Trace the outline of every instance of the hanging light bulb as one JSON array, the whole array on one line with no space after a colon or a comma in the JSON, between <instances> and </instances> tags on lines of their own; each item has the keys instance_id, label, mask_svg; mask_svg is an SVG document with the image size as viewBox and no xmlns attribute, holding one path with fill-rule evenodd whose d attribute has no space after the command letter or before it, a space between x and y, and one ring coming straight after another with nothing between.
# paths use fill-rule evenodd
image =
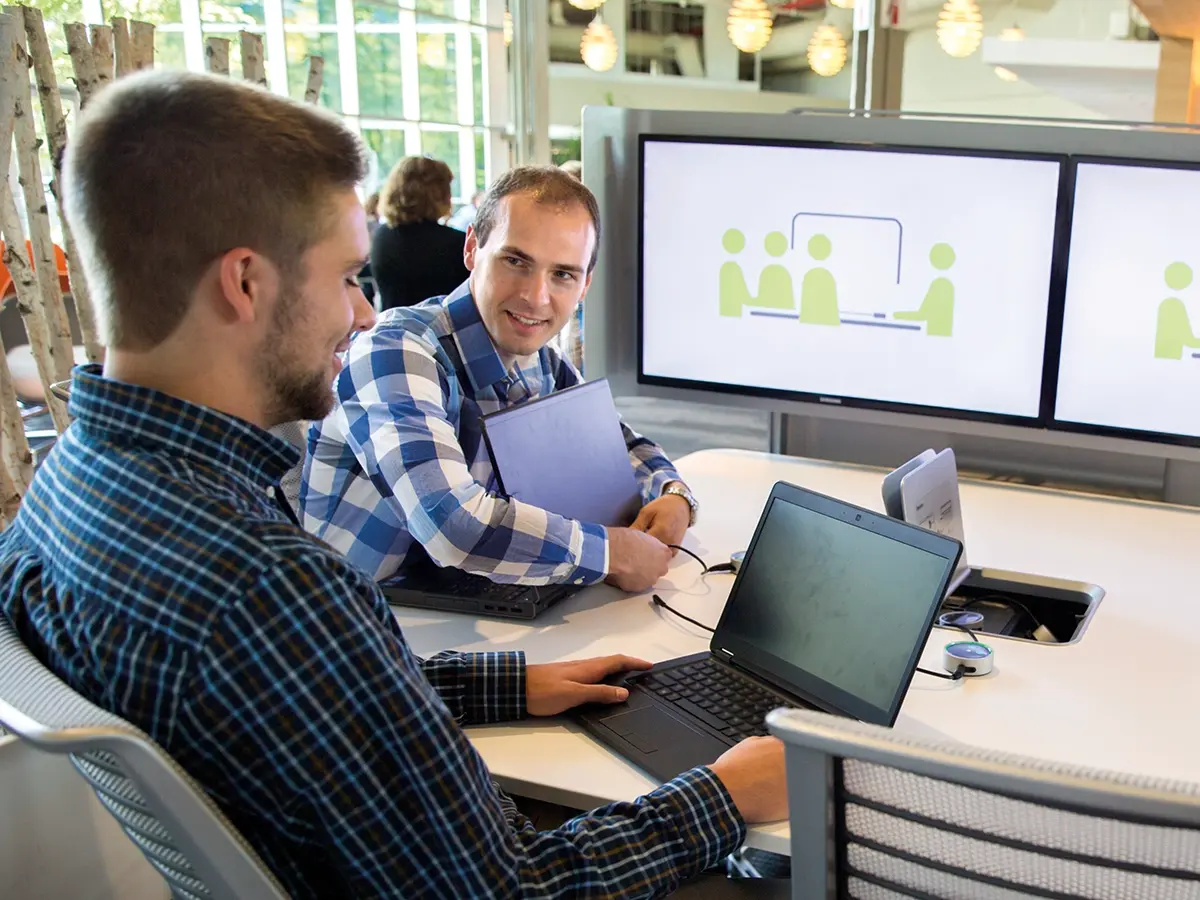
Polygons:
<instances>
[{"instance_id":1,"label":"hanging light bulb","mask_svg":"<svg viewBox=\"0 0 1200 900\"><path fill-rule=\"evenodd\" d=\"M618 48L615 36L611 28L602 22L598 14L586 28L580 44L580 51L583 62L594 71L603 72L612 68L617 60Z\"/></svg>"},{"instance_id":2,"label":"hanging light bulb","mask_svg":"<svg viewBox=\"0 0 1200 900\"><path fill-rule=\"evenodd\" d=\"M982 37L982 15L976 0L947 0L937 19L936 33L938 42L946 53L955 58L965 58L974 53L981 43Z\"/></svg>"},{"instance_id":3,"label":"hanging light bulb","mask_svg":"<svg viewBox=\"0 0 1200 900\"><path fill-rule=\"evenodd\" d=\"M1014 24L1013 26L1007 27L1002 30L999 36L1000 40L1007 41L1020 41L1025 39L1025 33L1019 26Z\"/></svg>"},{"instance_id":4,"label":"hanging light bulb","mask_svg":"<svg viewBox=\"0 0 1200 900\"><path fill-rule=\"evenodd\" d=\"M756 53L763 49L770 40L773 22L773 17L764 0L733 0L727 19L727 29L731 42L740 50L747 53Z\"/></svg>"},{"instance_id":5,"label":"hanging light bulb","mask_svg":"<svg viewBox=\"0 0 1200 900\"><path fill-rule=\"evenodd\" d=\"M581 10L589 11L597 9L602 6L605 0L567 0L571 5Z\"/></svg>"},{"instance_id":6,"label":"hanging light bulb","mask_svg":"<svg viewBox=\"0 0 1200 900\"><path fill-rule=\"evenodd\" d=\"M847 58L847 50L846 43L839 29L832 24L822 24L814 32L807 49L807 59L813 72L824 77L831 77L839 73L844 66Z\"/></svg>"},{"instance_id":7,"label":"hanging light bulb","mask_svg":"<svg viewBox=\"0 0 1200 900\"><path fill-rule=\"evenodd\" d=\"M844 9L854 9L854 0L829 0L832 6Z\"/></svg>"},{"instance_id":8,"label":"hanging light bulb","mask_svg":"<svg viewBox=\"0 0 1200 900\"><path fill-rule=\"evenodd\" d=\"M505 46L510 46L513 40L514 28L512 16L510 11L505 9L503 21L503 34Z\"/></svg>"}]
</instances>

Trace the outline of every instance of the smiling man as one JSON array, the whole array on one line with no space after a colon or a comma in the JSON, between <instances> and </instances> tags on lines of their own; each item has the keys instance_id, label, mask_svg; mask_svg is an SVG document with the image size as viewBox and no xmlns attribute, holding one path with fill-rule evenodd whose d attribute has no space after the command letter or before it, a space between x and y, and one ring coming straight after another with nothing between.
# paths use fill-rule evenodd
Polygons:
<instances>
[{"instance_id":1,"label":"smiling man","mask_svg":"<svg viewBox=\"0 0 1200 900\"><path fill-rule=\"evenodd\" d=\"M469 280L449 296L385 313L373 329L355 339L337 383L338 409L311 431L301 494L304 526L381 580L424 558L498 581L533 584L607 581L629 591L644 591L666 572L671 552L695 518L696 502L660 448L623 425L629 456L642 490L644 507L630 529L571 520L495 493L492 467L481 434L481 415L579 383L579 373L550 345L585 295L596 263L600 226L597 202L587 187L556 167L522 167L501 176L486 195L464 243Z\"/></svg>"}]
</instances>

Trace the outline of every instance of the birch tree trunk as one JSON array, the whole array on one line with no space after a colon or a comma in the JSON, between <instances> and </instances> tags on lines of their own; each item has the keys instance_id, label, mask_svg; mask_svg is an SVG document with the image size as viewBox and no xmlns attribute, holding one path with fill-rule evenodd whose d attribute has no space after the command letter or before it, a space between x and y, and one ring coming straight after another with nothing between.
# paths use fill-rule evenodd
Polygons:
<instances>
[{"instance_id":1,"label":"birch tree trunk","mask_svg":"<svg viewBox=\"0 0 1200 900\"><path fill-rule=\"evenodd\" d=\"M114 41L113 30L110 26L94 25L91 28L91 44L93 52L93 59L97 74L97 89L101 88L113 80L115 70Z\"/></svg>"},{"instance_id":2,"label":"birch tree trunk","mask_svg":"<svg viewBox=\"0 0 1200 900\"><path fill-rule=\"evenodd\" d=\"M0 465L11 477L17 494L21 496L31 483L33 474L33 458L25 433L17 396L5 353L0 353Z\"/></svg>"},{"instance_id":3,"label":"birch tree trunk","mask_svg":"<svg viewBox=\"0 0 1200 900\"><path fill-rule=\"evenodd\" d=\"M244 31L239 32L241 47L241 55L244 80L257 84L263 87L267 86L263 48L263 41L261 36Z\"/></svg>"},{"instance_id":4,"label":"birch tree trunk","mask_svg":"<svg viewBox=\"0 0 1200 900\"><path fill-rule=\"evenodd\" d=\"M55 381L69 380L73 364L73 345L68 316L59 281L50 221L40 166L40 146L30 105L29 59L25 50L25 29L23 12L20 7L5 6L4 14L12 18L14 24L12 45L0 47L3 55L0 59L4 77L14 79L14 104L12 108L20 184L23 191L34 263L42 311L50 333L56 365Z\"/></svg>"},{"instance_id":5,"label":"birch tree trunk","mask_svg":"<svg viewBox=\"0 0 1200 900\"><path fill-rule=\"evenodd\" d=\"M314 105L318 103L323 80L324 57L314 55L309 57L309 66L304 97L304 101Z\"/></svg>"},{"instance_id":6,"label":"birch tree trunk","mask_svg":"<svg viewBox=\"0 0 1200 900\"><path fill-rule=\"evenodd\" d=\"M47 322L42 313L36 277L25 255L25 239L11 186L6 179L0 182L0 232L5 242L3 260L13 278L17 291L18 306L37 366L47 405L56 429L61 434L70 423L65 404L51 390L51 385L58 380L54 348Z\"/></svg>"},{"instance_id":7,"label":"birch tree trunk","mask_svg":"<svg viewBox=\"0 0 1200 900\"><path fill-rule=\"evenodd\" d=\"M91 45L84 25L76 23L69 23L64 26L69 56L72 62L81 108L86 106L95 92L99 88L98 77Z\"/></svg>"},{"instance_id":8,"label":"birch tree trunk","mask_svg":"<svg viewBox=\"0 0 1200 900\"><path fill-rule=\"evenodd\" d=\"M16 516L22 496L4 463L0 459L0 531L6 528Z\"/></svg>"},{"instance_id":9,"label":"birch tree trunk","mask_svg":"<svg viewBox=\"0 0 1200 900\"><path fill-rule=\"evenodd\" d=\"M224 38L208 37L205 43L205 55L208 70L210 73L229 76L229 40Z\"/></svg>"},{"instance_id":10,"label":"birch tree trunk","mask_svg":"<svg viewBox=\"0 0 1200 900\"><path fill-rule=\"evenodd\" d=\"M154 62L154 40L155 26L145 22L135 20L130 23L133 72L153 68Z\"/></svg>"},{"instance_id":11,"label":"birch tree trunk","mask_svg":"<svg viewBox=\"0 0 1200 900\"><path fill-rule=\"evenodd\" d=\"M118 78L133 71L135 62L128 20L120 17L114 17L111 21L115 54L115 77Z\"/></svg>"},{"instance_id":12,"label":"birch tree trunk","mask_svg":"<svg viewBox=\"0 0 1200 900\"><path fill-rule=\"evenodd\" d=\"M25 28L37 80L40 103L53 171L50 187L58 209L72 297L87 357L90 362L102 362L103 349L97 335L95 315L89 291L78 259L71 232L63 212L61 189L61 174L62 156L67 140L67 128L52 57L41 11L31 7L23 7ZM102 32L107 33L107 65L111 80L112 62L111 28L96 25L92 32L92 44L94 48ZM93 57L105 58L101 51L94 51Z\"/></svg>"}]
</instances>

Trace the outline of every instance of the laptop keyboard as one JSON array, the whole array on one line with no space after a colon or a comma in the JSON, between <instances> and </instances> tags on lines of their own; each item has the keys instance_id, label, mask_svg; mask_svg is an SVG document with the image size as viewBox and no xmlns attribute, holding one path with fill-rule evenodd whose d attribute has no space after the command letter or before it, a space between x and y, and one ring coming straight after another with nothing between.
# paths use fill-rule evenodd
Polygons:
<instances>
[{"instance_id":1,"label":"laptop keyboard","mask_svg":"<svg viewBox=\"0 0 1200 900\"><path fill-rule=\"evenodd\" d=\"M735 741L752 736L768 734L764 719L769 711L786 704L781 698L769 692L750 679L708 657L696 662L659 672L651 672L637 679L637 684L644 689L683 709Z\"/></svg>"}]
</instances>

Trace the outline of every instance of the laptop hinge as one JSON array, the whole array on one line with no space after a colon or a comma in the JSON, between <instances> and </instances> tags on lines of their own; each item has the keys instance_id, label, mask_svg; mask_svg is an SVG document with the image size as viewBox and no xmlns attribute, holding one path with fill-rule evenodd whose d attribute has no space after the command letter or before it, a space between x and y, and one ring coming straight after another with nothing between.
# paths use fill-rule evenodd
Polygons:
<instances>
[{"instance_id":1,"label":"laptop hinge","mask_svg":"<svg viewBox=\"0 0 1200 900\"><path fill-rule=\"evenodd\" d=\"M718 648L712 651L712 653L724 660L728 661L733 659L733 654L724 648Z\"/></svg>"}]
</instances>

